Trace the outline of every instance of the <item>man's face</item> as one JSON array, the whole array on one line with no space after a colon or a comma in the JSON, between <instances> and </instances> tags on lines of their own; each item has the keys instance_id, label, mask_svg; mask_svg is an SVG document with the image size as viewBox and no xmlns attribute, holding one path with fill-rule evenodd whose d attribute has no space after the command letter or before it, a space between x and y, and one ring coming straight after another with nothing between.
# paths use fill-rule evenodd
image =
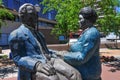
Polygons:
<instances>
[{"instance_id":1,"label":"man's face","mask_svg":"<svg viewBox=\"0 0 120 80\"><path fill-rule=\"evenodd\" d=\"M92 23L87 19L85 19L80 13L79 17L79 21L80 27L82 30L88 29L87 28L92 26L94 24Z\"/></svg>"},{"instance_id":2,"label":"man's face","mask_svg":"<svg viewBox=\"0 0 120 80\"><path fill-rule=\"evenodd\" d=\"M28 20L26 20L28 25L31 26L35 26L37 22L37 14L34 12L32 11L35 11L33 7L31 6L27 6L27 14L26 19Z\"/></svg>"},{"instance_id":3,"label":"man's face","mask_svg":"<svg viewBox=\"0 0 120 80\"><path fill-rule=\"evenodd\" d=\"M33 6L27 6L22 10L23 12L24 17L23 15L22 18L21 16L22 20L23 23L29 25L27 26L35 27L37 22L37 15L36 11L35 11ZM26 13L25 14L25 12L26 12Z\"/></svg>"},{"instance_id":4,"label":"man's face","mask_svg":"<svg viewBox=\"0 0 120 80\"><path fill-rule=\"evenodd\" d=\"M85 18L80 14L79 16L79 20L80 28L83 29L84 29L84 28L86 24Z\"/></svg>"}]
</instances>

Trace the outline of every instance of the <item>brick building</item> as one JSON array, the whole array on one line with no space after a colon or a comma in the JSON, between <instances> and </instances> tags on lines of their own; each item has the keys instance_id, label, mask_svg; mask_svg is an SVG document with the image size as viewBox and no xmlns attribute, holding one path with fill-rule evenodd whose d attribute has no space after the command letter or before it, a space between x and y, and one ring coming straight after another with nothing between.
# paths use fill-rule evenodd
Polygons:
<instances>
[{"instance_id":1,"label":"brick building","mask_svg":"<svg viewBox=\"0 0 120 80\"><path fill-rule=\"evenodd\" d=\"M21 23L20 22L18 15L18 10L21 5L25 3L30 3L34 5L38 4L40 7L41 8L39 13L37 14L39 15L38 22L38 27L39 31L40 31L45 35L46 41L48 44L52 44L55 43L53 44L59 43L59 40L55 38L56 37L50 34L52 29L56 23L55 18L56 12L54 11L50 11L44 14L42 14L42 13L44 6L39 4L42 0L3 0L3 3L4 7L8 9L8 11L9 9L12 14L13 12L14 18L15 16L14 21L8 20L6 20L6 23L8 24L2 25L1 30L0 45L1 46L8 45L8 37L10 33L11 32L15 29L18 28Z\"/></svg>"}]
</instances>

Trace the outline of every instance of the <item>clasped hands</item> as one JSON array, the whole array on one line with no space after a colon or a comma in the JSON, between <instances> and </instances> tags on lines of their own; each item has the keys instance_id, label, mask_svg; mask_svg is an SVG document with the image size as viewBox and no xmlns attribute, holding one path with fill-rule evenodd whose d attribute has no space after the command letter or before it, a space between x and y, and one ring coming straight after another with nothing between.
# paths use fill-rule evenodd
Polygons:
<instances>
[{"instance_id":1,"label":"clasped hands","mask_svg":"<svg viewBox=\"0 0 120 80\"><path fill-rule=\"evenodd\" d=\"M47 63L43 63L39 62L36 63L35 70L36 72L40 72L46 74L48 76L56 74L56 72L51 62L49 60Z\"/></svg>"},{"instance_id":2,"label":"clasped hands","mask_svg":"<svg viewBox=\"0 0 120 80\"><path fill-rule=\"evenodd\" d=\"M53 66L54 61L50 60L51 61L47 61L46 63L37 62L35 66L35 70L36 72L40 72L45 74L49 76L50 75L56 74L56 71L54 67ZM63 59L64 55L65 52L61 51L63 52L59 52L55 53L56 56L62 59Z\"/></svg>"}]
</instances>

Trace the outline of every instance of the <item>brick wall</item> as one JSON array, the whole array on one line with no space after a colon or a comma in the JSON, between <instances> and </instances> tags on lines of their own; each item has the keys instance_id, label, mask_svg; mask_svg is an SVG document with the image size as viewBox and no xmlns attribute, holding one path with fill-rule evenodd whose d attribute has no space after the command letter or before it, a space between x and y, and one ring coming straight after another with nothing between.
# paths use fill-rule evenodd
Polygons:
<instances>
[{"instance_id":1,"label":"brick wall","mask_svg":"<svg viewBox=\"0 0 120 80\"><path fill-rule=\"evenodd\" d=\"M48 28L44 29L38 29L44 34L45 38L45 39L47 43L48 44L58 44L59 42L59 40L54 36L56 35L52 35L51 32L52 29Z\"/></svg>"}]
</instances>

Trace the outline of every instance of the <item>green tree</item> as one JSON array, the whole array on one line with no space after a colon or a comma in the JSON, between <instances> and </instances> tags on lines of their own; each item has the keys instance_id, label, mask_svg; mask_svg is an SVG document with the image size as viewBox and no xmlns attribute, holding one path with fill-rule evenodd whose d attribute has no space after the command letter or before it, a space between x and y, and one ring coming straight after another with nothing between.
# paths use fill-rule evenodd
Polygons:
<instances>
[{"instance_id":1,"label":"green tree","mask_svg":"<svg viewBox=\"0 0 120 80\"><path fill-rule=\"evenodd\" d=\"M119 35L120 33L119 31L120 27L120 22L119 24L120 20L120 14L117 14L115 10L115 6L118 6L118 0L101 0L98 4L101 9L100 9L99 13L102 12L102 14L104 17L99 19L97 23L98 23L101 28L100 27L101 31L102 31L106 32L104 33L115 32L116 35Z\"/></svg>"},{"instance_id":2,"label":"green tree","mask_svg":"<svg viewBox=\"0 0 120 80\"><path fill-rule=\"evenodd\" d=\"M2 6L2 0L0 0L0 29L1 27L4 22L4 20L9 19L13 19L14 17L12 13L8 10Z\"/></svg>"},{"instance_id":3,"label":"green tree","mask_svg":"<svg viewBox=\"0 0 120 80\"><path fill-rule=\"evenodd\" d=\"M115 34L119 36L120 34L120 13L116 13L115 8L116 6L120 7L120 3L119 0L100 0L102 1L98 2L98 4L101 9L100 8L99 13L100 15L102 11L102 15L105 17L98 19L98 21L97 22L99 26L101 31L102 31L106 34L108 34L110 32L115 32ZM117 44L117 40L116 39L115 46L116 44L116 48L118 48ZM117 37L115 38L117 39Z\"/></svg>"},{"instance_id":4,"label":"green tree","mask_svg":"<svg viewBox=\"0 0 120 80\"><path fill-rule=\"evenodd\" d=\"M116 14L115 9L114 11L115 6L119 6L120 4L118 1L119 0L42 0L44 1L40 4L43 4L45 6L44 11L44 13L51 10L56 10L57 12L56 18L55 18L57 22L57 25L53 28L53 32L58 35L63 35L68 36L69 32L72 31L76 31L79 27L78 21L79 19L78 17L79 11L82 7L89 6L90 6L95 9L96 9L97 11L98 15L102 15L105 17L97 19L97 24L99 28L99 30L105 32L106 34L110 32L115 32L118 36L120 33L120 14ZM97 7L94 5L98 5ZM99 8L101 9L99 10L97 10Z\"/></svg>"},{"instance_id":5,"label":"green tree","mask_svg":"<svg viewBox=\"0 0 120 80\"><path fill-rule=\"evenodd\" d=\"M61 35L65 35L64 36L68 37L70 32L74 32L78 30L79 28L79 22L78 24L79 19L78 14L79 16L79 12L81 8L86 6L90 6L94 8L93 6L96 1L97 0L44 0L40 3L43 4L45 6L44 9L43 13L44 13L48 11L54 10L57 11L57 14L55 18L57 22L57 26L56 24L52 31L53 34L54 32L57 36Z\"/></svg>"},{"instance_id":6,"label":"green tree","mask_svg":"<svg viewBox=\"0 0 120 80\"><path fill-rule=\"evenodd\" d=\"M74 31L73 32L77 30L78 30L79 26L78 21L79 20L78 15L81 8L82 7L84 7L82 6L87 4L83 4L83 1L81 0L42 0L44 1L40 3L43 4L45 6L44 10L43 14L44 13L51 10L56 10L57 12L57 14L55 18L57 22L57 25L53 28L52 32L56 34L57 36L62 35L66 36L67 38L68 36L70 32L70 31Z\"/></svg>"},{"instance_id":7,"label":"green tree","mask_svg":"<svg viewBox=\"0 0 120 80\"><path fill-rule=\"evenodd\" d=\"M0 5L2 5L2 0L0 0Z\"/></svg>"}]
</instances>

